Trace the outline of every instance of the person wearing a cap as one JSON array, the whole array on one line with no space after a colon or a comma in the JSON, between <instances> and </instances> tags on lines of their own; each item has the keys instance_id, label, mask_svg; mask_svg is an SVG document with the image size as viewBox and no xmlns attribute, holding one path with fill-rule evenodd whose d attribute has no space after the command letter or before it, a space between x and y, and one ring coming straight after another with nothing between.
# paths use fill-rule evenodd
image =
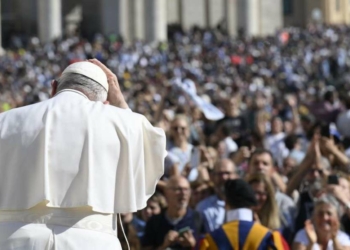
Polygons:
<instances>
[{"instance_id":1,"label":"person wearing a cap","mask_svg":"<svg viewBox=\"0 0 350 250\"><path fill-rule=\"evenodd\" d=\"M147 201L155 191L156 183L164 173L165 146L166 142L164 131L151 125L145 117L130 110L120 90L117 78L110 70L97 60L73 63L65 69L60 77L52 82L52 98L39 103L11 110L0 115L0 249L57 249L82 249L86 250L107 249L121 249L116 230L118 213L133 213L146 207Z\"/></svg>"},{"instance_id":2,"label":"person wearing a cap","mask_svg":"<svg viewBox=\"0 0 350 250\"><path fill-rule=\"evenodd\" d=\"M226 210L226 223L222 226L209 234L207 234L200 244L200 250L217 250L232 249L236 250L243 249L276 249L280 250L289 249L288 245L279 232L273 232L268 229L257 222L254 222L254 217L252 209L257 203L254 192L247 182L241 179L236 179L234 180L228 180L225 184Z\"/></svg>"}]
</instances>

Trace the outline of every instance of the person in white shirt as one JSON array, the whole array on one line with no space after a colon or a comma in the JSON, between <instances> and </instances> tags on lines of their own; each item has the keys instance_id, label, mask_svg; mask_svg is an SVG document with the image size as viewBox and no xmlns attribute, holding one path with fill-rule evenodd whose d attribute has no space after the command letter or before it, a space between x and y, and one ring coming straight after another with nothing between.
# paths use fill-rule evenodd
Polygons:
<instances>
[{"instance_id":1,"label":"person in white shirt","mask_svg":"<svg viewBox=\"0 0 350 250\"><path fill-rule=\"evenodd\" d=\"M156 184L164 172L164 161L166 153L166 141L164 131L151 125L145 117L130 110L120 90L117 77L99 61L95 60L73 63L65 69L59 79L52 82L52 98L46 101L1 113L0 115L0 249L30 249L34 250L51 249L82 249L86 250L105 249L121 249L117 236L116 215L122 213L131 213L146 207L147 201L155 191Z\"/></svg>"},{"instance_id":2,"label":"person in white shirt","mask_svg":"<svg viewBox=\"0 0 350 250\"><path fill-rule=\"evenodd\" d=\"M347 93L342 96L341 95L342 102L346 109L338 115L336 121L336 125L337 129L342 136L348 139L350 138L350 132L348 124L349 124L350 120L350 105L349 94Z\"/></svg>"},{"instance_id":3,"label":"person in white shirt","mask_svg":"<svg viewBox=\"0 0 350 250\"><path fill-rule=\"evenodd\" d=\"M310 220L305 222L305 228L300 230L296 235L294 241L292 248L294 250L305 250L303 249L318 250L322 249L329 250L336 250L340 249L345 250L350 250L350 239L348 235L339 229L340 225L339 215L340 213L339 204L336 199L336 198L328 194L323 196L316 202L311 222Z\"/></svg>"},{"instance_id":4,"label":"person in white shirt","mask_svg":"<svg viewBox=\"0 0 350 250\"><path fill-rule=\"evenodd\" d=\"M283 123L281 118L279 117L273 117L271 121L271 134L267 135L264 142L266 148L270 150L272 154L274 159L276 159L279 168L280 167L282 166L283 160L286 156L288 156L289 151L286 146L284 141L286 136L284 132L283 131Z\"/></svg>"},{"instance_id":5,"label":"person in white shirt","mask_svg":"<svg viewBox=\"0 0 350 250\"><path fill-rule=\"evenodd\" d=\"M183 115L177 115L174 119L171 124L171 135L170 133L171 140L168 141L168 149L169 153L173 156L175 162L177 162L177 169L178 173L183 174L191 181L197 180L198 175L198 171L197 169L199 162L193 162L193 157L196 157L195 153L197 149L192 144L188 142L190 135L189 123L187 117Z\"/></svg>"}]
</instances>

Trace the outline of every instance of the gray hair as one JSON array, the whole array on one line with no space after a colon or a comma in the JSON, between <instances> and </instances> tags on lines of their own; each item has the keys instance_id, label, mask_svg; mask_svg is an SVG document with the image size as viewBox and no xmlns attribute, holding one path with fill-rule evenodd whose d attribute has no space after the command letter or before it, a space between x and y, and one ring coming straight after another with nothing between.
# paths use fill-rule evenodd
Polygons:
<instances>
[{"instance_id":1,"label":"gray hair","mask_svg":"<svg viewBox=\"0 0 350 250\"><path fill-rule=\"evenodd\" d=\"M81 92L87 96L91 101L106 101L107 97L107 91L100 84L93 80L81 74L70 73L62 76L57 80L58 84L57 91L60 91L64 89L72 89L77 90Z\"/></svg>"},{"instance_id":2,"label":"gray hair","mask_svg":"<svg viewBox=\"0 0 350 250\"><path fill-rule=\"evenodd\" d=\"M320 205L325 204L326 204L330 205L334 207L337 213L339 219L340 218L341 218L343 212L342 209L341 205L338 201L333 195L327 193L321 196L321 197L316 199L315 202L315 208Z\"/></svg>"}]
</instances>

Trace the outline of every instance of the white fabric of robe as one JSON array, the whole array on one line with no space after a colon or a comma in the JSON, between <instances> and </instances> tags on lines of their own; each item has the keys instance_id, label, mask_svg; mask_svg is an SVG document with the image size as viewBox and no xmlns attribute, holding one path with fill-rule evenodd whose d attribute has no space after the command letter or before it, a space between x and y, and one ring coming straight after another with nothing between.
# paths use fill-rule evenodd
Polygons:
<instances>
[{"instance_id":1,"label":"white fabric of robe","mask_svg":"<svg viewBox=\"0 0 350 250\"><path fill-rule=\"evenodd\" d=\"M55 225L35 224L26 224L19 222L8 222L6 223L0 223L0 249L13 250L69 250L81 249L88 250L94 250L98 249L109 250L122 250L118 238L109 234L77 228L69 228Z\"/></svg>"},{"instance_id":2,"label":"white fabric of robe","mask_svg":"<svg viewBox=\"0 0 350 250\"><path fill-rule=\"evenodd\" d=\"M0 115L0 210L15 210L28 209L45 200L48 207L66 208L71 207L91 206L93 211L107 214L135 212L145 207L148 199L155 191L156 184L164 172L164 161L166 154L166 142L164 130L153 127L144 116L131 111L118 108L98 102L92 102L79 92L72 90L67 90L59 93L54 97L46 101L5 112Z\"/></svg>"},{"instance_id":3,"label":"white fabric of robe","mask_svg":"<svg viewBox=\"0 0 350 250\"><path fill-rule=\"evenodd\" d=\"M72 249L70 250L81 249L87 250L102 249L121 250L120 242L117 236L117 215L113 214L105 214L93 212L90 207L64 208L51 208L46 206L46 202L43 202L32 208L24 210L0 210L0 249L13 250L25 250L29 249L34 250L61 250Z\"/></svg>"}]
</instances>

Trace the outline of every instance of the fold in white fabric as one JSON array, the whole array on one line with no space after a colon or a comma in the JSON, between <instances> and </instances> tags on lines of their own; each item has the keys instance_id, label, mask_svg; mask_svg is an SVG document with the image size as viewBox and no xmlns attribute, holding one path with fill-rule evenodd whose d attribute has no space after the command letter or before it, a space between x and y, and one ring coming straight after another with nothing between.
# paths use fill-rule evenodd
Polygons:
<instances>
[{"instance_id":1,"label":"fold in white fabric","mask_svg":"<svg viewBox=\"0 0 350 250\"><path fill-rule=\"evenodd\" d=\"M37 204L44 201L48 207L56 207L60 208L90 206L93 211L103 213L121 213L134 212L144 208L149 197L154 193L157 182L164 173L164 161L166 154L165 146L166 142L164 131L151 125L147 119L142 115L98 102L91 102L83 95L77 91L67 90L46 101L0 114L0 210L18 210L31 208Z\"/></svg>"},{"instance_id":2,"label":"fold in white fabric","mask_svg":"<svg viewBox=\"0 0 350 250\"><path fill-rule=\"evenodd\" d=\"M13 250L72 250L78 249L91 250L101 249L106 250L122 250L120 243L117 237L108 234L95 231L77 228L70 228L56 225L34 224L27 224L20 222L0 222L0 249Z\"/></svg>"},{"instance_id":3,"label":"fold in white fabric","mask_svg":"<svg viewBox=\"0 0 350 250\"><path fill-rule=\"evenodd\" d=\"M93 212L90 207L70 208L53 208L47 207L45 203L41 203L32 208L24 210L0 210L0 223L9 222L21 222L25 224L42 224L84 229L104 233L110 234L117 237L117 216L114 214L104 214Z\"/></svg>"}]
</instances>

